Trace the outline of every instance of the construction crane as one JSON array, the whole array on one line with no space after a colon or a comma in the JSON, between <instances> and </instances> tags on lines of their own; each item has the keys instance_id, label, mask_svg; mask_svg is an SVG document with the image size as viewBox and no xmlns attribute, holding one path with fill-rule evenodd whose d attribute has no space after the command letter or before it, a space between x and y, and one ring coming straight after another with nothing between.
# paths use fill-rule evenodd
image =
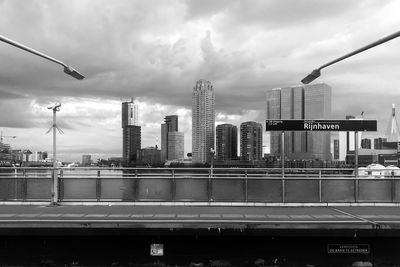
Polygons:
<instances>
[{"instance_id":1,"label":"construction crane","mask_svg":"<svg viewBox=\"0 0 400 267\"><path fill-rule=\"evenodd\" d=\"M15 136L7 136L3 135L3 133L1 130L0 135L0 143L3 143L3 138L11 138L15 139L17 137Z\"/></svg>"}]
</instances>

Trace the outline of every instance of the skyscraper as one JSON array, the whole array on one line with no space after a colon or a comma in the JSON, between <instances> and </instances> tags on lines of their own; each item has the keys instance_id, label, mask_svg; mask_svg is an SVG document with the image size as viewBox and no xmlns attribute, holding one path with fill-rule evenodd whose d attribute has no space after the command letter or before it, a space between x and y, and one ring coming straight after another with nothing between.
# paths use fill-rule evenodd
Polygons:
<instances>
[{"instance_id":1,"label":"skyscraper","mask_svg":"<svg viewBox=\"0 0 400 267\"><path fill-rule=\"evenodd\" d=\"M210 148L214 149L215 135L215 97L213 87L210 81L203 80L198 80L193 88L192 101L192 161L195 163L201 163L210 162Z\"/></svg>"},{"instance_id":2,"label":"skyscraper","mask_svg":"<svg viewBox=\"0 0 400 267\"><path fill-rule=\"evenodd\" d=\"M122 102L122 117L123 139L123 149L122 153L123 161L125 165L129 165L135 162L139 159L139 154L141 147L141 128L138 124L138 109L136 105L131 98L131 102Z\"/></svg>"},{"instance_id":3,"label":"skyscraper","mask_svg":"<svg viewBox=\"0 0 400 267\"><path fill-rule=\"evenodd\" d=\"M216 127L216 146L217 160L227 160L236 159L237 157L237 127L231 124L221 124Z\"/></svg>"},{"instance_id":4,"label":"skyscraper","mask_svg":"<svg viewBox=\"0 0 400 267\"><path fill-rule=\"evenodd\" d=\"M168 159L168 133L171 132L177 132L178 130L178 116L176 115L169 115L171 116L166 116L164 119L165 123L161 125L161 161L163 162Z\"/></svg>"},{"instance_id":5,"label":"skyscraper","mask_svg":"<svg viewBox=\"0 0 400 267\"><path fill-rule=\"evenodd\" d=\"M255 122L249 121L241 124L240 129L240 152L242 160L261 160L263 155L262 144L262 124Z\"/></svg>"},{"instance_id":6,"label":"skyscraper","mask_svg":"<svg viewBox=\"0 0 400 267\"><path fill-rule=\"evenodd\" d=\"M331 115L331 87L323 83L317 84L273 89L267 91L267 103L266 110L267 119L329 119ZM331 158L330 147L330 132L285 132L285 155L290 159L317 159L328 160ZM277 132L271 132L270 142L271 154L280 155L281 145L280 134Z\"/></svg>"}]
</instances>

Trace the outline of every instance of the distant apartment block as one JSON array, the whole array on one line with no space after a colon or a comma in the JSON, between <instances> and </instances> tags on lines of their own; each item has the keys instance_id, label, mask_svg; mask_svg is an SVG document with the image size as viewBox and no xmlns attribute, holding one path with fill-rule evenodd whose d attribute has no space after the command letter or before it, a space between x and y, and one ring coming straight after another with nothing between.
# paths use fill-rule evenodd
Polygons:
<instances>
[{"instance_id":1,"label":"distant apartment block","mask_svg":"<svg viewBox=\"0 0 400 267\"><path fill-rule=\"evenodd\" d=\"M215 137L215 98L213 86L210 81L202 80L198 80L193 88L192 99L192 161L195 163L203 163L210 162L210 148L214 149Z\"/></svg>"},{"instance_id":2,"label":"distant apartment block","mask_svg":"<svg viewBox=\"0 0 400 267\"><path fill-rule=\"evenodd\" d=\"M172 160L183 159L184 157L184 133L182 132L168 132L168 153L167 158L168 160Z\"/></svg>"},{"instance_id":3,"label":"distant apartment block","mask_svg":"<svg viewBox=\"0 0 400 267\"><path fill-rule=\"evenodd\" d=\"M340 140L339 139L335 139L334 142L334 146L333 151L334 149L333 158L335 160L339 160L340 143Z\"/></svg>"},{"instance_id":4,"label":"distant apartment block","mask_svg":"<svg viewBox=\"0 0 400 267\"><path fill-rule=\"evenodd\" d=\"M375 138L374 141L374 149L383 149L383 143L386 143L387 142L387 138Z\"/></svg>"},{"instance_id":5,"label":"distant apartment block","mask_svg":"<svg viewBox=\"0 0 400 267\"><path fill-rule=\"evenodd\" d=\"M249 121L250 122L245 122L241 124L240 129L240 152L242 160L261 160L263 155L262 144L262 126L260 123Z\"/></svg>"},{"instance_id":6,"label":"distant apartment block","mask_svg":"<svg viewBox=\"0 0 400 267\"><path fill-rule=\"evenodd\" d=\"M366 149L371 149L371 139L365 138L361 140L361 148Z\"/></svg>"},{"instance_id":7,"label":"distant apartment block","mask_svg":"<svg viewBox=\"0 0 400 267\"><path fill-rule=\"evenodd\" d=\"M91 157L91 155L82 155L82 166L90 166L92 162Z\"/></svg>"},{"instance_id":8,"label":"distant apartment block","mask_svg":"<svg viewBox=\"0 0 400 267\"><path fill-rule=\"evenodd\" d=\"M217 157L216 155L217 160L222 161L231 160L237 158L237 145L238 147L237 141L238 137L237 136L237 127L231 124L221 124L216 127L216 151Z\"/></svg>"}]
</instances>

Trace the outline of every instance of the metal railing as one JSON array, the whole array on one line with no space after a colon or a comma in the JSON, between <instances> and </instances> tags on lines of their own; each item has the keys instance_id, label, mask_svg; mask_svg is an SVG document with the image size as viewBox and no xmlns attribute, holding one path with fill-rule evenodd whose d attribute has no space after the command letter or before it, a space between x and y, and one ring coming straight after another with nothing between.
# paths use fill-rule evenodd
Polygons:
<instances>
[{"instance_id":1,"label":"metal railing","mask_svg":"<svg viewBox=\"0 0 400 267\"><path fill-rule=\"evenodd\" d=\"M181 202L185 201L198 202L295 203L357 203L364 202L373 203L377 202L390 203L400 202L400 177L397 173L384 170L376 170L355 176L354 169L311 169L286 169L283 176L280 168L129 168L57 168L59 202L86 201L146 202L152 201ZM26 168L2 167L0 171L0 201L50 201L52 194L52 174L53 168Z\"/></svg>"}]
</instances>

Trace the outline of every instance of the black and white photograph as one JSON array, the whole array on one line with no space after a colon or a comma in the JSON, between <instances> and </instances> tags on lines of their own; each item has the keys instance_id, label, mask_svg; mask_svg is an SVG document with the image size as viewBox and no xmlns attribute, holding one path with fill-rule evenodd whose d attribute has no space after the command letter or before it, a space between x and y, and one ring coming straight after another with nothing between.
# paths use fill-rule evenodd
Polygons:
<instances>
[{"instance_id":1,"label":"black and white photograph","mask_svg":"<svg viewBox=\"0 0 400 267\"><path fill-rule=\"evenodd\" d=\"M400 267L400 130L398 120L400 112L400 0L127 0L0 0L0 267L27 266L242 267Z\"/></svg>"}]
</instances>

